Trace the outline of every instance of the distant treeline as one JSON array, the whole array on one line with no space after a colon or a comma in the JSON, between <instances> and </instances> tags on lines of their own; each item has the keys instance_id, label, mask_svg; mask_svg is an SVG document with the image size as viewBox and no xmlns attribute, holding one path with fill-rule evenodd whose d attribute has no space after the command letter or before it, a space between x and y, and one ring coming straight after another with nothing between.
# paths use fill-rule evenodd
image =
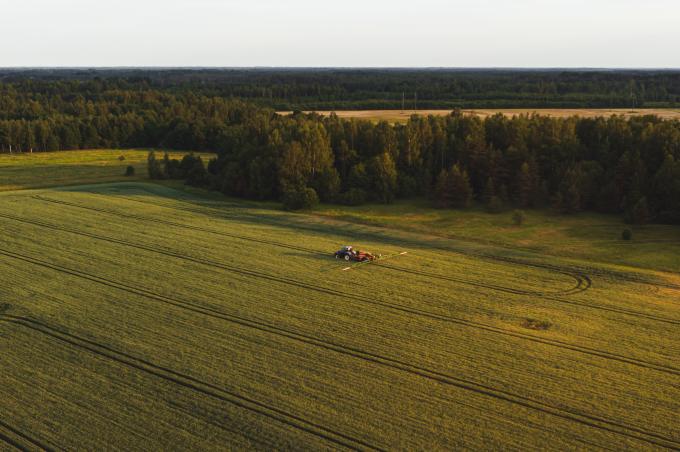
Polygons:
<instances>
[{"instance_id":1,"label":"distant treeline","mask_svg":"<svg viewBox=\"0 0 680 452\"><path fill-rule=\"evenodd\" d=\"M456 112L444 117L413 117L405 124L393 124L299 114L285 116L243 101L198 95L187 90L151 89L142 82L92 80L92 81L25 82L0 85L0 146L3 151L36 151L115 147L145 147L217 151L219 157L207 163L191 156L183 162L164 161L161 155L149 157L151 177L186 178L191 183L245 198L282 200L290 209L312 205L317 200L355 205L368 201L389 202L398 197L425 196L441 207L464 208L475 200L494 212L510 206L531 207L549 206L566 213L590 210L624 214L629 221L639 223L650 221L680 223L680 121L662 121L656 117L614 118L558 118L520 116L511 119L498 115L484 120Z\"/></svg>"},{"instance_id":2,"label":"distant treeline","mask_svg":"<svg viewBox=\"0 0 680 452\"><path fill-rule=\"evenodd\" d=\"M40 82L71 81L101 81L82 88L89 92L101 88L106 89L123 81L132 86L174 91L187 91L206 96L246 99L259 105L281 110L396 109L473 108L611 108L680 107L680 71L662 70L479 70L431 69L94 69L0 70L0 82L21 84L29 78L33 90L48 89Z\"/></svg>"}]
</instances>

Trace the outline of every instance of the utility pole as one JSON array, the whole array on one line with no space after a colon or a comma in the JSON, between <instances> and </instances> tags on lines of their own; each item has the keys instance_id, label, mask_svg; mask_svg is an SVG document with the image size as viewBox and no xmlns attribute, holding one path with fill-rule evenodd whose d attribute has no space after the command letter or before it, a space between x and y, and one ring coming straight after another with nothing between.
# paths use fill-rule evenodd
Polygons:
<instances>
[{"instance_id":1,"label":"utility pole","mask_svg":"<svg viewBox=\"0 0 680 452\"><path fill-rule=\"evenodd\" d=\"M405 92L402 92L402 114L404 113L405 109Z\"/></svg>"},{"instance_id":2,"label":"utility pole","mask_svg":"<svg viewBox=\"0 0 680 452\"><path fill-rule=\"evenodd\" d=\"M635 84L635 80L631 80L629 84L630 94L631 105L631 109L635 109L636 105L636 97L634 93Z\"/></svg>"},{"instance_id":3,"label":"utility pole","mask_svg":"<svg viewBox=\"0 0 680 452\"><path fill-rule=\"evenodd\" d=\"M414 113L417 113L417 92L418 91L414 92Z\"/></svg>"}]
</instances>

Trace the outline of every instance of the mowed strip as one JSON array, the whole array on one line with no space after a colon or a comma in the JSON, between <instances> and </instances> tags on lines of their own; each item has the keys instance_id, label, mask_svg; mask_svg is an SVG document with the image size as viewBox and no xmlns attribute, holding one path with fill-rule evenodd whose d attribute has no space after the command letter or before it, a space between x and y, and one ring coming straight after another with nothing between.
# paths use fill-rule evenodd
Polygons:
<instances>
[{"instance_id":1,"label":"mowed strip","mask_svg":"<svg viewBox=\"0 0 680 452\"><path fill-rule=\"evenodd\" d=\"M549 296L555 302L576 304L604 310L676 323L672 316L678 312L674 309L667 311L671 315L659 315L654 312L654 305L640 304L638 300L630 304L635 310L622 305L616 296L613 303L600 303L610 286L599 284L604 290L597 294L596 302L588 298L586 293L577 298L572 296L591 289L592 282L587 274L560 268L556 264L525 263L520 260L505 257L485 255L470 258L449 253L444 248L437 254L422 249L410 255L408 260L371 265L372 270L379 266L388 270L414 275L432 283L434 279L455 283L442 288L466 285L493 291L532 296ZM186 236L186 232L206 233L211 246L203 246L202 254L222 259L225 253L231 262L243 262L244 267L248 268L248 262L258 262L257 269L264 269L273 274L287 275L293 273L302 277L309 276L312 282L318 278L318 267L313 260L328 262L329 252L324 253L322 247L311 248L304 242L308 237L301 233L293 234L281 227L262 227L235 219L210 228L190 225L98 207L88 207L83 204L70 203L70 207L102 213L108 224L113 220L108 215L116 215L124 220L129 218L147 225L160 224L174 226L164 229L163 239L171 238L172 228L178 228L177 237ZM327 243L327 250L348 237L338 235L337 239L316 235L315 242ZM264 255L248 241L273 246ZM341 284L347 278L338 278L329 271L323 278L333 280ZM533 284L544 287L543 291L523 288L522 284ZM362 275L353 275L352 285L362 284ZM239 229L239 235L224 230L225 223L232 229ZM141 242L155 239L142 234L137 236ZM335 268L333 261L321 267L328 270ZM368 280L374 291L380 291L381 287ZM70 213L53 209L52 214L64 215ZM240 240L220 240L220 235ZM282 237L276 241L266 237ZM571 295L557 298L551 295ZM50 215L49 209L43 215ZM407 262L410 269L403 266ZM552 284L555 288L547 289Z\"/></svg>"},{"instance_id":2,"label":"mowed strip","mask_svg":"<svg viewBox=\"0 0 680 452\"><path fill-rule=\"evenodd\" d=\"M164 262L164 265L168 265L169 263ZM378 316L379 312L376 312L376 317ZM417 331L413 331L413 334L418 334L415 332ZM95 248L93 247L87 247L88 249L91 248ZM136 256L137 259L140 256ZM395 320L395 324L397 323ZM325 305L328 306L328 304ZM396 325L395 325L395 326L399 327ZM460 345L463 346L463 344ZM324 297L319 297L322 298ZM487 345L489 345L488 343ZM538 353L537 355L539 355ZM415 330L415 327L414 329Z\"/></svg>"},{"instance_id":3,"label":"mowed strip","mask_svg":"<svg viewBox=\"0 0 680 452\"><path fill-rule=\"evenodd\" d=\"M240 256L244 255L248 256L244 265L246 269L254 262L257 262L263 266L267 265L267 263L275 257L274 253L267 251L264 254L256 250L254 255L248 255L248 247L238 248L234 246L229 246L229 259L232 260L234 256ZM404 299L405 302L409 302L409 297L399 293L399 287L391 289L395 298L399 300ZM291 270L291 266L290 262L282 262L280 267L286 270ZM429 305L436 305L437 301L436 293L435 295L427 300ZM204 260L203 264L210 265L218 264L218 266L223 267L222 263L218 263L212 260L208 261ZM303 268L300 274L309 273L313 273L312 269L308 267L309 268ZM352 287L361 287L357 281L352 281ZM451 309L451 304L447 303L441 307ZM506 304L513 299L511 298L507 298L506 296L505 302ZM469 294L463 291L457 291L467 295ZM532 304L537 304L538 302L532 300ZM379 294L379 292L374 288L375 293ZM314 277L318 278L318 274L314 274ZM326 277L324 274L324 278L332 278L332 276ZM469 302L465 298L462 302ZM190 256L191 251L185 255ZM338 284L343 284L341 280ZM428 288L431 284L427 284ZM391 297L392 294L388 293ZM232 251L236 250L235 253Z\"/></svg>"},{"instance_id":4,"label":"mowed strip","mask_svg":"<svg viewBox=\"0 0 680 452\"><path fill-rule=\"evenodd\" d=\"M0 214L7 218L18 220L21 223L45 227L49 230L64 231L73 234L123 245L199 264L253 277L266 279L295 287L323 293L340 295L344 298L353 298L357 301L374 304L418 315L446 320L458 320L451 317L412 307L401 304L396 304L386 301L375 300L369 297L358 298L344 292L340 292L327 286L319 286L312 283L266 273L246 267L238 267L218 261L194 257L189 254L179 253L170 249L155 248L142 244L104 236L100 236L71 229L58 227L44 223L24 220L8 215ZM648 318L671 325L679 323L672 319L666 319L626 312L627 315L633 315L640 319Z\"/></svg>"},{"instance_id":5,"label":"mowed strip","mask_svg":"<svg viewBox=\"0 0 680 452\"><path fill-rule=\"evenodd\" d=\"M380 257L380 262L374 262L374 264L391 270L404 272L466 284L471 284L479 287L525 295L566 295L583 291L588 289L591 284L588 276L562 270L554 270L549 267L541 267L535 264L530 264L529 267L535 267L547 269L546 275L541 275L538 279L535 270L532 278L524 279L523 284L531 284L536 279L540 281L542 290L535 290L509 287L497 285L482 281L474 281L468 273L468 279L460 278L430 272L413 270L382 264L386 259L407 255L407 250ZM156 224L161 224L182 229L242 240L248 242L254 242L297 251L306 252L316 257L330 257L329 249L312 248L308 246L271 240L259 237L221 231L216 228L209 228L197 226L136 214L122 212L111 208L89 206L73 202L65 201L38 195L35 199L59 205L72 207L147 223ZM564 288L545 289L545 286L555 285L564 284ZM523 263L513 262L520 273ZM344 271L358 266L343 267ZM564 276L565 282L561 280L560 276Z\"/></svg>"}]
</instances>

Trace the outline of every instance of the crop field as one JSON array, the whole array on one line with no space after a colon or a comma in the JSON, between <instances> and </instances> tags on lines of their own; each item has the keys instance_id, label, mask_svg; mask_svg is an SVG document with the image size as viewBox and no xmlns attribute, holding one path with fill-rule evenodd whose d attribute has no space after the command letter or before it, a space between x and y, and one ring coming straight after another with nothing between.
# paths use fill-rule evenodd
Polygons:
<instances>
[{"instance_id":1,"label":"crop field","mask_svg":"<svg viewBox=\"0 0 680 452\"><path fill-rule=\"evenodd\" d=\"M680 228L672 225L651 224L636 226L625 223L622 217L588 212L566 215L546 209L542 210L533 209L525 212L526 219L521 227L517 227L512 221L512 209L491 215L482 205L463 210L433 209L430 203L419 200L399 200L389 205L340 206L326 205L321 207L314 213L327 217L377 226L488 244L513 249L522 249L548 255L575 258L580 261L605 262L614 266L631 267L676 272L680 269ZM624 228L633 231L633 240L625 241L620 238Z\"/></svg>"},{"instance_id":2,"label":"crop field","mask_svg":"<svg viewBox=\"0 0 680 452\"><path fill-rule=\"evenodd\" d=\"M432 450L474 448L495 450L680 449L680 273L551 256L537 252L352 222L339 217L287 213L258 204L208 198L164 186L134 181L0 193L0 449L56 450L283 449ZM331 257L345 243L382 254L383 259L369 264L349 264Z\"/></svg>"},{"instance_id":3,"label":"crop field","mask_svg":"<svg viewBox=\"0 0 680 452\"><path fill-rule=\"evenodd\" d=\"M148 150L82 150L70 151L0 154L0 191L42 187L60 185L67 185L147 179L146 169ZM135 170L135 176L125 176L126 166L133 166ZM174 151L168 153L171 158L180 158L186 153ZM206 160L214 154L204 153L196 153ZM163 151L156 151L158 159L163 157Z\"/></svg>"},{"instance_id":4,"label":"crop field","mask_svg":"<svg viewBox=\"0 0 680 452\"><path fill-rule=\"evenodd\" d=\"M525 114L537 114L545 116L562 118L571 116L590 117L621 115L627 117L649 115L655 115L665 119L680 119L680 109L649 108L627 109L545 109L525 109L463 109L462 113L479 116L483 118L500 113L510 117ZM452 110L419 110L408 109L404 110L348 110L335 112L340 118L351 118L364 119L372 121L406 122L412 114L424 115L445 116L450 114ZM331 111L316 111L323 116L331 115ZM280 112L285 115L291 112Z\"/></svg>"}]
</instances>

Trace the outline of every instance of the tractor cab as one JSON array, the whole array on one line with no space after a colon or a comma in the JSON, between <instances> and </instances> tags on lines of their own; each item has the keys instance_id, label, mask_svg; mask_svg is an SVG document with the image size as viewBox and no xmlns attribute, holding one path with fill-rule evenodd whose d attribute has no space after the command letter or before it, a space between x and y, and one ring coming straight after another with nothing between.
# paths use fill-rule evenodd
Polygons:
<instances>
[{"instance_id":1,"label":"tractor cab","mask_svg":"<svg viewBox=\"0 0 680 452\"><path fill-rule=\"evenodd\" d=\"M368 252L354 249L353 246L343 246L342 248L334 253L335 259L343 259L346 261L355 261L360 262L371 261L381 256L375 256Z\"/></svg>"},{"instance_id":2,"label":"tractor cab","mask_svg":"<svg viewBox=\"0 0 680 452\"><path fill-rule=\"evenodd\" d=\"M343 259L348 261L354 259L356 252L353 248L352 246L342 246L341 249L335 252L334 256L339 259Z\"/></svg>"}]
</instances>

